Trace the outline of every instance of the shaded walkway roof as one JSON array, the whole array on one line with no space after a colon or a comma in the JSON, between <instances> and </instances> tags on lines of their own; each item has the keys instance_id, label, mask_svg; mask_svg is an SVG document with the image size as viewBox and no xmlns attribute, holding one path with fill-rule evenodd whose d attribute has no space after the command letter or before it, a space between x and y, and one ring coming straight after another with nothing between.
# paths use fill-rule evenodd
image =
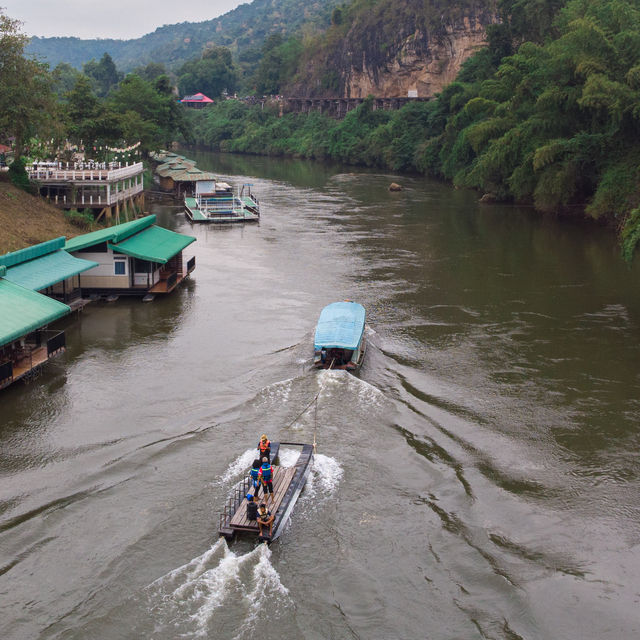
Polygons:
<instances>
[{"instance_id":1,"label":"shaded walkway roof","mask_svg":"<svg viewBox=\"0 0 640 640\"><path fill-rule=\"evenodd\" d=\"M8 269L6 279L23 287L38 291L46 288L99 265L98 263L74 257L62 249L55 252Z\"/></svg>"},{"instance_id":2,"label":"shaded walkway roof","mask_svg":"<svg viewBox=\"0 0 640 640\"><path fill-rule=\"evenodd\" d=\"M23 287L37 291L63 281L77 274L97 266L96 262L75 258L62 249L65 244L65 237L60 237L55 239L0 256L0 266L6 267L5 279Z\"/></svg>"},{"instance_id":3,"label":"shaded walkway roof","mask_svg":"<svg viewBox=\"0 0 640 640\"><path fill-rule=\"evenodd\" d=\"M0 269L0 310L0 346L7 344L32 332L69 313L71 309L66 305L34 291L20 286L5 279L6 269L3 265Z\"/></svg>"},{"instance_id":4,"label":"shaded walkway roof","mask_svg":"<svg viewBox=\"0 0 640 640\"><path fill-rule=\"evenodd\" d=\"M114 251L141 259L164 264L190 244L195 241L195 237L177 233L154 225L116 244L111 244Z\"/></svg>"},{"instance_id":5,"label":"shaded walkway roof","mask_svg":"<svg viewBox=\"0 0 640 640\"><path fill-rule=\"evenodd\" d=\"M142 218L78 236L67 241L64 247L66 251L73 252L98 244L105 242L117 243L155 223L156 219L155 214Z\"/></svg>"}]
</instances>

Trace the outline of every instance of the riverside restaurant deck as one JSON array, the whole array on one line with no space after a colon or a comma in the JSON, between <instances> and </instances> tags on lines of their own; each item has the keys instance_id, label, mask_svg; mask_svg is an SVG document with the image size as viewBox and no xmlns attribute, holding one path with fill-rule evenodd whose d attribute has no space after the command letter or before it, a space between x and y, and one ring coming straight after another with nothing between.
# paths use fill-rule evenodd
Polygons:
<instances>
[{"instance_id":1,"label":"riverside restaurant deck","mask_svg":"<svg viewBox=\"0 0 640 640\"><path fill-rule=\"evenodd\" d=\"M99 211L98 219L103 215L110 220L114 214L118 221L122 209L142 209L144 205L143 162L123 165L119 163L77 163L45 162L27 165L26 170L30 180L38 186L40 195L53 204L65 209L78 208L89 208Z\"/></svg>"}]
</instances>

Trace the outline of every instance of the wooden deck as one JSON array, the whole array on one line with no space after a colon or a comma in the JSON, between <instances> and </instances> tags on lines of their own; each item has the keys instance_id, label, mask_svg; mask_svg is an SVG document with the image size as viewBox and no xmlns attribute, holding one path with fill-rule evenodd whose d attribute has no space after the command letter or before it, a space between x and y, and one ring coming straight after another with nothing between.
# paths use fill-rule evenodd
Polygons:
<instances>
[{"instance_id":1,"label":"wooden deck","mask_svg":"<svg viewBox=\"0 0 640 640\"><path fill-rule=\"evenodd\" d=\"M20 378L32 370L36 368L48 360L47 348L44 346L34 349L31 353L30 357L28 356L18 359L13 367L13 373L14 379Z\"/></svg>"},{"instance_id":2,"label":"wooden deck","mask_svg":"<svg viewBox=\"0 0 640 640\"><path fill-rule=\"evenodd\" d=\"M38 375L40 369L54 354L49 355L46 345L32 349L30 354L20 357L13 361L12 375L8 378L0 380L0 389L7 387L21 379L26 379L30 376L32 377ZM64 351L65 347L61 347L58 351Z\"/></svg>"},{"instance_id":3,"label":"wooden deck","mask_svg":"<svg viewBox=\"0 0 640 640\"><path fill-rule=\"evenodd\" d=\"M273 465L274 473L273 485L275 502L269 502L266 507L271 513L275 515L281 504L296 471L296 467L283 468ZM259 528L257 522L248 520L246 516L246 511L248 502L245 498L230 521L230 528L237 531L241 531L258 532ZM261 491L258 504L264 501L264 497Z\"/></svg>"}]
</instances>

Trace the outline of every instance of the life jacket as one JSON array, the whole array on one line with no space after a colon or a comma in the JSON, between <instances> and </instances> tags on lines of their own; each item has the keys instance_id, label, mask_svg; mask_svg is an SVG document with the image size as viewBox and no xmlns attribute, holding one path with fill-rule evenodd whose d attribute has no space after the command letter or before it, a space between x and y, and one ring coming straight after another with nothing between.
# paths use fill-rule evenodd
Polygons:
<instances>
[{"instance_id":1,"label":"life jacket","mask_svg":"<svg viewBox=\"0 0 640 640\"><path fill-rule=\"evenodd\" d=\"M268 482L272 480L273 469L269 463L264 463L260 469L259 474L263 482Z\"/></svg>"},{"instance_id":2,"label":"life jacket","mask_svg":"<svg viewBox=\"0 0 640 640\"><path fill-rule=\"evenodd\" d=\"M265 442L261 440L260 441L258 447L261 453L263 453L268 449L270 449L270 441L268 440Z\"/></svg>"},{"instance_id":3,"label":"life jacket","mask_svg":"<svg viewBox=\"0 0 640 640\"><path fill-rule=\"evenodd\" d=\"M252 467L249 472L250 477L254 480L257 480L259 473L260 469Z\"/></svg>"}]
</instances>

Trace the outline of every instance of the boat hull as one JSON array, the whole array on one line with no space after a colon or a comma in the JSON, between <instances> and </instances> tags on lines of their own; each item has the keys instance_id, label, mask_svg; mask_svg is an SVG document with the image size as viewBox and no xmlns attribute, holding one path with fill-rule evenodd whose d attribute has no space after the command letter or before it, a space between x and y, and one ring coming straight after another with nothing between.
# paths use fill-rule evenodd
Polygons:
<instances>
[{"instance_id":1,"label":"boat hull","mask_svg":"<svg viewBox=\"0 0 640 640\"><path fill-rule=\"evenodd\" d=\"M366 341L363 336L361 343L358 348L354 353L352 358L347 363L336 364L335 360L329 357L323 362L319 354L316 352L313 366L317 369L321 369L344 370L352 372L358 372L361 368L364 358L366 350Z\"/></svg>"}]
</instances>

